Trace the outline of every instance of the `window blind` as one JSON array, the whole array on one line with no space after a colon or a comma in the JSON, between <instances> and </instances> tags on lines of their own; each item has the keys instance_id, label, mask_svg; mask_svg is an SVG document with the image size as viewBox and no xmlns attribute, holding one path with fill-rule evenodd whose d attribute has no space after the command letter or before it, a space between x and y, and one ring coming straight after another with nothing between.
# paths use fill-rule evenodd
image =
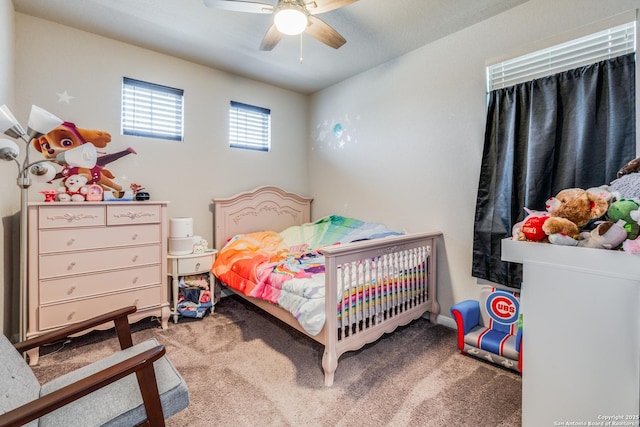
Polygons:
<instances>
[{"instance_id":1,"label":"window blind","mask_svg":"<svg viewBox=\"0 0 640 427\"><path fill-rule=\"evenodd\" d=\"M487 86L489 91L536 79L542 77L634 52L636 51L635 41L636 26L634 21L564 43L492 65L487 68Z\"/></svg>"},{"instance_id":2,"label":"window blind","mask_svg":"<svg viewBox=\"0 0 640 427\"><path fill-rule=\"evenodd\" d=\"M270 151L270 109L255 106L241 103L231 100L229 112L229 137L230 147L266 151Z\"/></svg>"},{"instance_id":3,"label":"window blind","mask_svg":"<svg viewBox=\"0 0 640 427\"><path fill-rule=\"evenodd\" d=\"M183 141L183 90L155 84L124 77L122 93L122 134L179 141Z\"/></svg>"}]
</instances>

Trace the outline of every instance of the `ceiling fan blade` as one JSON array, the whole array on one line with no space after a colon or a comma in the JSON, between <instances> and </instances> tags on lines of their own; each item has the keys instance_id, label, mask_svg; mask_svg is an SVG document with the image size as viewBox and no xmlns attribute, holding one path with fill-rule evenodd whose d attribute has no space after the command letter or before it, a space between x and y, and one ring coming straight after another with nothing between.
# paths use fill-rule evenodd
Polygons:
<instances>
[{"instance_id":1,"label":"ceiling fan blade","mask_svg":"<svg viewBox=\"0 0 640 427\"><path fill-rule=\"evenodd\" d=\"M283 35L276 27L274 23L269 29L265 35L260 46L260 50L269 51L273 49L278 43L282 39Z\"/></svg>"},{"instance_id":2,"label":"ceiling fan blade","mask_svg":"<svg viewBox=\"0 0 640 427\"><path fill-rule=\"evenodd\" d=\"M334 29L323 21L314 16L309 16L309 24L305 31L308 34L320 41L335 49L339 48L346 43L346 40Z\"/></svg>"},{"instance_id":3,"label":"ceiling fan blade","mask_svg":"<svg viewBox=\"0 0 640 427\"><path fill-rule=\"evenodd\" d=\"M305 4L305 6L310 14L314 15L331 11L348 5L359 0L314 0L316 1L311 1Z\"/></svg>"},{"instance_id":4,"label":"ceiling fan blade","mask_svg":"<svg viewBox=\"0 0 640 427\"><path fill-rule=\"evenodd\" d=\"M268 14L273 13L274 9L273 5L265 3L259 2L239 0L203 0L205 6L223 10L253 13L261 13Z\"/></svg>"}]
</instances>

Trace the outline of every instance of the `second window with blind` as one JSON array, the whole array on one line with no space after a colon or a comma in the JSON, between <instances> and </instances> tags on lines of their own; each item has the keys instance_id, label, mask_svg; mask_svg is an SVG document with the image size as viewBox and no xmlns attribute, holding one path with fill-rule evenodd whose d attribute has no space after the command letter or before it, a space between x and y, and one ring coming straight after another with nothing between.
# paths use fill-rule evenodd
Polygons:
<instances>
[{"instance_id":1,"label":"second window with blind","mask_svg":"<svg viewBox=\"0 0 640 427\"><path fill-rule=\"evenodd\" d=\"M271 137L271 113L269 109L233 101L231 101L229 107L229 147L262 151L270 151Z\"/></svg>"}]
</instances>

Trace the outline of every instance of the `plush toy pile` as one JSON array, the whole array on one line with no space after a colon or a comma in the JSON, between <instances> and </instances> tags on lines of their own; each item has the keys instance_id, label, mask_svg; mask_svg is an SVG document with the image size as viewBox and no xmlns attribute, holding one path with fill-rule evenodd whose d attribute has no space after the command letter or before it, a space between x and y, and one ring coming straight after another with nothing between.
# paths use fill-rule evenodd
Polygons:
<instances>
[{"instance_id":1,"label":"plush toy pile","mask_svg":"<svg viewBox=\"0 0 640 427\"><path fill-rule=\"evenodd\" d=\"M574 188L562 190L555 196L548 199L544 211L535 211L525 208L527 216L513 227L512 238L518 240L550 243L559 245L621 250L633 254L640 254L640 157L630 162L619 171L616 179L608 185L587 189Z\"/></svg>"}]
</instances>

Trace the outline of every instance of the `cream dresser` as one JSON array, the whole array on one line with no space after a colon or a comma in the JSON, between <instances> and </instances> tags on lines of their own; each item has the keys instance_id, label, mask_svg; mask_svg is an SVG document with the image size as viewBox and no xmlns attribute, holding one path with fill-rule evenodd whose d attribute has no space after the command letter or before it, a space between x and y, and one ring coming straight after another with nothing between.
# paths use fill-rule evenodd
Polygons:
<instances>
[{"instance_id":1,"label":"cream dresser","mask_svg":"<svg viewBox=\"0 0 640 427\"><path fill-rule=\"evenodd\" d=\"M139 310L129 318L131 322L154 315L161 319L162 328L166 330L170 313L168 295L166 258L167 254L167 202L54 202L30 204L28 208L29 249L28 254L28 315L27 338L124 306L135 305ZM37 350L29 354L30 364L37 364L39 355Z\"/></svg>"}]
</instances>

